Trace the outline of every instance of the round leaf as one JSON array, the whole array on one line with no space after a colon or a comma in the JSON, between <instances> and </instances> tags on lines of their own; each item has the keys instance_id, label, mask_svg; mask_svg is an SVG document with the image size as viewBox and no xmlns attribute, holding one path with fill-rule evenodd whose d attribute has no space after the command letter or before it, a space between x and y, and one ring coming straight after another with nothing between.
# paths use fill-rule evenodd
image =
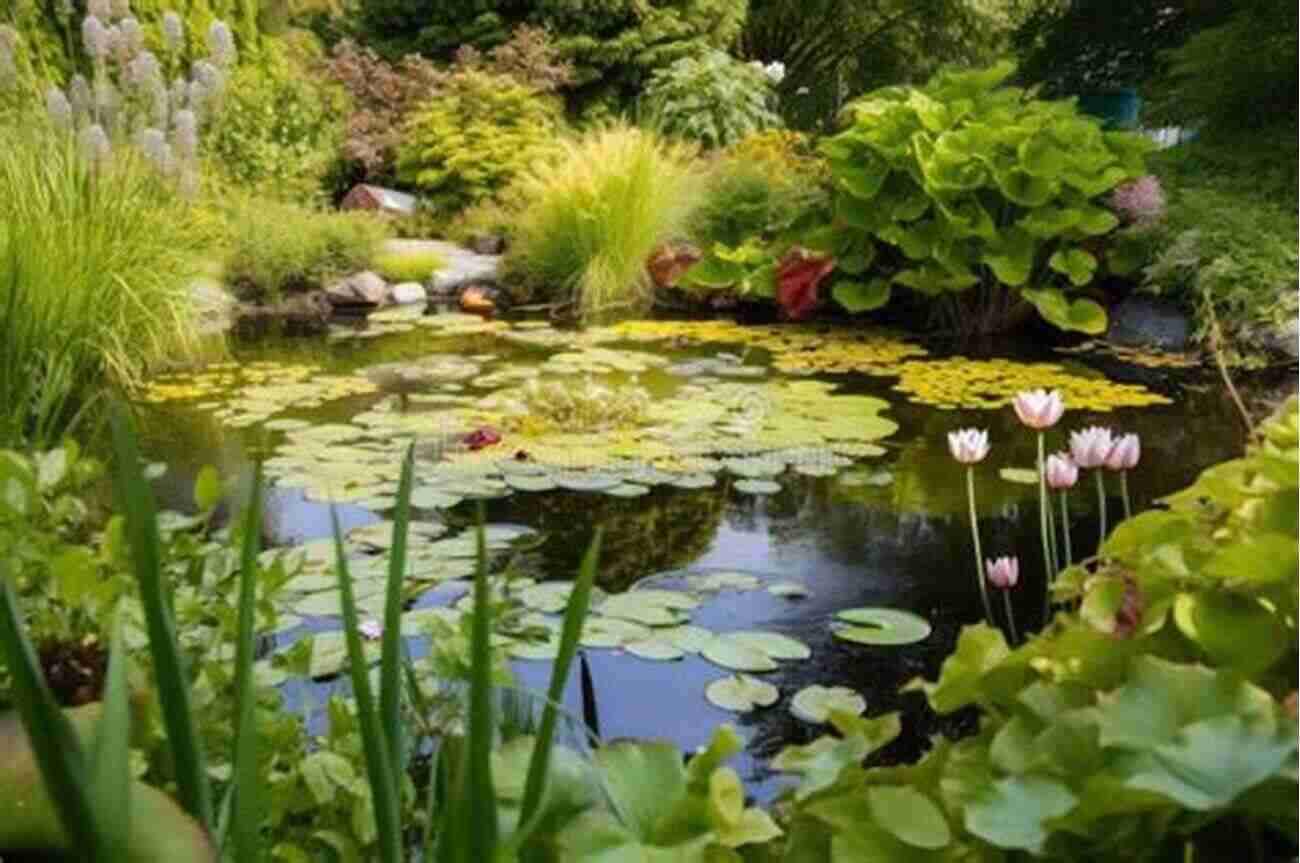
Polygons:
<instances>
[{"instance_id":1,"label":"round leaf","mask_svg":"<svg viewBox=\"0 0 1300 863\"><path fill-rule=\"evenodd\" d=\"M776 687L751 676L743 674L737 674L711 682L705 689L705 696L713 704L725 710L742 713L749 712L757 706L769 706L775 703L779 697L779 692Z\"/></svg>"},{"instance_id":2,"label":"round leaf","mask_svg":"<svg viewBox=\"0 0 1300 863\"><path fill-rule=\"evenodd\" d=\"M811 685L799 691L792 699L790 708L793 715L802 720L818 724L827 722L831 711L840 711L858 715L862 714L866 708L865 699L853 690L843 686L829 687Z\"/></svg>"},{"instance_id":3,"label":"round leaf","mask_svg":"<svg viewBox=\"0 0 1300 863\"><path fill-rule=\"evenodd\" d=\"M912 788L903 786L877 786L867 788L867 799L876 823L902 841L912 846L935 850L947 846L951 840L951 832L947 822L937 805L928 797Z\"/></svg>"},{"instance_id":4,"label":"round leaf","mask_svg":"<svg viewBox=\"0 0 1300 863\"><path fill-rule=\"evenodd\" d=\"M869 645L903 645L918 642L928 637L932 629L928 621L910 612L893 609L873 607L864 607L841 611L836 615L840 620L860 625L835 629L833 634L841 639Z\"/></svg>"}]
</instances>

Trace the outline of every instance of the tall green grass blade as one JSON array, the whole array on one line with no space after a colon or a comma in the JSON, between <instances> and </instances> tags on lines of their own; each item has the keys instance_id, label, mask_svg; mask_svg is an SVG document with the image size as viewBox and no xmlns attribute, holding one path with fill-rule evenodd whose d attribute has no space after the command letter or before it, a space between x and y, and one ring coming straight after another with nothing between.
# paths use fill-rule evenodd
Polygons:
<instances>
[{"instance_id":1,"label":"tall green grass blade","mask_svg":"<svg viewBox=\"0 0 1300 863\"><path fill-rule=\"evenodd\" d=\"M471 670L469 709L468 756L465 766L466 780L464 788L468 809L465 825L468 831L467 861L490 861L496 857L498 824L495 788L492 781L490 761L494 737L491 653L490 645L491 613L488 585L484 506L480 501L477 511L476 534L476 568L474 582L474 610L470 638Z\"/></svg>"},{"instance_id":2,"label":"tall green grass blade","mask_svg":"<svg viewBox=\"0 0 1300 863\"><path fill-rule=\"evenodd\" d=\"M392 776L399 778L402 774L404 743L401 716L401 681L402 647L401 632L402 591L406 569L406 555L410 513L410 499L413 473L414 445L410 444L407 449L403 462L394 518L394 525L389 553L389 569L386 593L380 673L380 718L389 749Z\"/></svg>"},{"instance_id":3,"label":"tall green grass blade","mask_svg":"<svg viewBox=\"0 0 1300 863\"><path fill-rule=\"evenodd\" d=\"M557 706L562 700L571 664L576 653L587 613L599 559L601 532L598 528L583 559L566 609L557 656L553 666L547 697L529 766L521 807L520 824L526 824L540 805L544 791L558 716Z\"/></svg>"},{"instance_id":4,"label":"tall green grass blade","mask_svg":"<svg viewBox=\"0 0 1300 863\"><path fill-rule=\"evenodd\" d=\"M0 558L0 647L11 675L16 703L47 792L68 835L78 848L84 849L88 859L96 859L103 846L95 825L91 800L88 795L85 754L73 728L56 703L43 678L35 652L24 631L7 561Z\"/></svg>"},{"instance_id":5,"label":"tall green grass blade","mask_svg":"<svg viewBox=\"0 0 1300 863\"><path fill-rule=\"evenodd\" d=\"M351 579L347 566L342 533L336 509L331 514L335 544L336 574L339 582L345 640L349 663L349 671L358 710L358 716L375 817L380 860L384 863L400 863L402 856L399 777L392 774L392 761L372 693L359 631L359 622Z\"/></svg>"},{"instance_id":6,"label":"tall green grass blade","mask_svg":"<svg viewBox=\"0 0 1300 863\"><path fill-rule=\"evenodd\" d=\"M119 511L125 515L126 535L136 575L147 628L156 684L168 743L174 760L179 802L206 829L211 830L213 823L211 792L205 773L205 761L190 704L189 684L177 643L162 566L156 510L152 490L143 475L136 439L124 408L119 404L114 406L110 421L115 459L114 482Z\"/></svg>"},{"instance_id":7,"label":"tall green grass blade","mask_svg":"<svg viewBox=\"0 0 1300 863\"><path fill-rule=\"evenodd\" d=\"M260 463L254 466L253 482L245 509L241 553L235 678L236 704L236 730L233 760L234 793L232 821L234 860L257 860L260 856L260 826L264 812L258 766L258 733L256 723L256 694L253 674L256 597L261 532L262 468Z\"/></svg>"},{"instance_id":8,"label":"tall green grass blade","mask_svg":"<svg viewBox=\"0 0 1300 863\"><path fill-rule=\"evenodd\" d=\"M106 860L127 860L131 833L130 708L126 674L127 651L119 612L114 617L108 665L102 701L102 714L95 732L89 755L89 786L91 802L100 833Z\"/></svg>"}]
</instances>

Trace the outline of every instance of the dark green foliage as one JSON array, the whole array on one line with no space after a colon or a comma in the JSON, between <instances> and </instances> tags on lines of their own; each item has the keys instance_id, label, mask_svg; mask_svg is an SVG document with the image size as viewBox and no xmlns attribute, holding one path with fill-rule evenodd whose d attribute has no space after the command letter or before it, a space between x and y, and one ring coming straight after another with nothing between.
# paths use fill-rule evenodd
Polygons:
<instances>
[{"instance_id":1,"label":"dark green foliage","mask_svg":"<svg viewBox=\"0 0 1300 863\"><path fill-rule=\"evenodd\" d=\"M574 84L565 91L576 103L584 103L597 99L625 104L632 99L651 71L707 48L726 48L735 40L745 16L746 0L662 0L654 3L614 0L593 3L586 0L370 0L361 6L360 28L365 39L381 46L391 57L413 50L435 57L449 58L462 44L485 50L506 41L518 25L527 24L548 28L562 57L574 63Z\"/></svg>"},{"instance_id":2,"label":"dark green foliage","mask_svg":"<svg viewBox=\"0 0 1300 863\"><path fill-rule=\"evenodd\" d=\"M492 196L551 146L562 122L560 106L550 97L541 94L507 76L466 69L445 77L436 95L412 116L397 152L397 176L425 192L434 210L455 211Z\"/></svg>"},{"instance_id":3,"label":"dark green foliage","mask_svg":"<svg viewBox=\"0 0 1300 863\"><path fill-rule=\"evenodd\" d=\"M738 60L722 51L711 50L698 57L685 57L653 73L641 98L640 107L660 132L697 141L707 147L718 148L734 144L750 134L780 125L780 118L773 110L774 98L771 81L763 70Z\"/></svg>"}]
</instances>

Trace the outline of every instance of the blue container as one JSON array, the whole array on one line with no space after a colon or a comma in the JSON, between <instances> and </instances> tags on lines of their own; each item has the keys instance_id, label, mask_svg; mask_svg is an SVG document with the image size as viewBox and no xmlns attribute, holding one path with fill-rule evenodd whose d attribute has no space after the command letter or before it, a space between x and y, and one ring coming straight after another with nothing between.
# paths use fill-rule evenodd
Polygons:
<instances>
[{"instance_id":1,"label":"blue container","mask_svg":"<svg viewBox=\"0 0 1300 863\"><path fill-rule=\"evenodd\" d=\"M1080 95L1077 103L1082 111L1099 118L1107 127L1136 128L1139 121L1141 101L1136 88L1122 88L1113 90L1092 92Z\"/></svg>"}]
</instances>

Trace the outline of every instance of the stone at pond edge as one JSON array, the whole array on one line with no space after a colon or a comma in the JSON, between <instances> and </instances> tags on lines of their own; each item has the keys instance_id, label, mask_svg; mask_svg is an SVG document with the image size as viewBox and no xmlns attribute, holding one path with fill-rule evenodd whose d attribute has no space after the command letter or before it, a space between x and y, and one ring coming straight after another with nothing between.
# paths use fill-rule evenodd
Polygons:
<instances>
[{"instance_id":1,"label":"stone at pond edge","mask_svg":"<svg viewBox=\"0 0 1300 863\"><path fill-rule=\"evenodd\" d=\"M286 335L312 335L326 332L334 306L325 293L320 290L286 297L277 302L269 304L247 303L237 303L233 310L235 331L244 335L260 335L270 327L282 326Z\"/></svg>"},{"instance_id":2,"label":"stone at pond edge","mask_svg":"<svg viewBox=\"0 0 1300 863\"><path fill-rule=\"evenodd\" d=\"M701 259L701 254L698 248L689 244L666 244L654 250L647 261L647 269L656 287L661 289L675 287L682 274Z\"/></svg>"},{"instance_id":3,"label":"stone at pond edge","mask_svg":"<svg viewBox=\"0 0 1300 863\"><path fill-rule=\"evenodd\" d=\"M381 305L388 298L388 284L376 273L369 271L362 271L330 284L325 288L325 292L332 305L337 308L375 307Z\"/></svg>"},{"instance_id":4,"label":"stone at pond edge","mask_svg":"<svg viewBox=\"0 0 1300 863\"><path fill-rule=\"evenodd\" d=\"M404 282L391 286L389 293L390 302L400 305L424 303L428 299L425 287L417 282Z\"/></svg>"},{"instance_id":5,"label":"stone at pond edge","mask_svg":"<svg viewBox=\"0 0 1300 863\"><path fill-rule=\"evenodd\" d=\"M487 317L493 315L497 308L496 303L486 287L476 285L472 285L463 289L458 302L462 311Z\"/></svg>"},{"instance_id":6,"label":"stone at pond edge","mask_svg":"<svg viewBox=\"0 0 1300 863\"><path fill-rule=\"evenodd\" d=\"M1152 346L1167 350L1182 350L1187 347L1191 332L1191 322L1186 313L1172 304L1151 297L1130 295L1108 311L1109 325L1105 335L1106 340L1114 344L1130 347Z\"/></svg>"}]
</instances>

